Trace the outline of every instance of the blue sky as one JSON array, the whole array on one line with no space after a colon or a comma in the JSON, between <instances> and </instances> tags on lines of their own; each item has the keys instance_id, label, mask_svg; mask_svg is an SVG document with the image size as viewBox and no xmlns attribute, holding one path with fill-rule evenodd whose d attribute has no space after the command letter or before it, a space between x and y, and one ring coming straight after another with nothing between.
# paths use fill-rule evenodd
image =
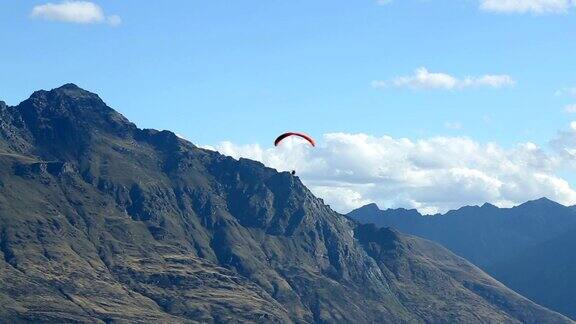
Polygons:
<instances>
[{"instance_id":1,"label":"blue sky","mask_svg":"<svg viewBox=\"0 0 576 324\"><path fill-rule=\"evenodd\" d=\"M111 106L142 127L173 130L198 144L218 146L223 140L239 145L256 144L265 151L278 133L287 130L305 131L319 138L328 133L367 134L376 137L408 138L414 141L436 137L467 137L482 145L492 142L508 150L528 141L545 147L562 130L567 130L574 116L564 108L576 102L564 89L576 86L576 6L569 0L512 0L507 8L503 0L396 0L383 5L371 0L353 1L167 1L159 2L97 0L93 2L101 11L102 17L89 22L52 16L46 11L33 12L35 7L46 5L47 1L3 1L0 5L0 98L13 106L39 88L48 89L70 82L97 93ZM402 77L409 79L419 68L460 79L488 76L508 76L514 83L503 86L477 86L445 88L393 85ZM555 168L554 175L571 179L571 172ZM372 86L378 79L387 85L382 88Z\"/></svg>"}]
</instances>

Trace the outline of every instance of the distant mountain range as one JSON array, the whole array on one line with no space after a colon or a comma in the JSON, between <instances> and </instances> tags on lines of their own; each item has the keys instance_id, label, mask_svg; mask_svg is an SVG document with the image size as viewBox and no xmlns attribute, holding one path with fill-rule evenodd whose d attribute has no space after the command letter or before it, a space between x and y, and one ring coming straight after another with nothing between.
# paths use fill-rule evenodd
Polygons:
<instances>
[{"instance_id":1,"label":"distant mountain range","mask_svg":"<svg viewBox=\"0 0 576 324\"><path fill-rule=\"evenodd\" d=\"M96 322L307 323L573 323L569 319L515 293L462 258L435 243L389 229L359 224L333 211L305 187L298 178L286 172L280 173L252 160L237 160L197 147L169 132L138 128L95 95L70 83L50 91L38 91L16 107L0 104L0 322Z\"/></svg>"},{"instance_id":2,"label":"distant mountain range","mask_svg":"<svg viewBox=\"0 0 576 324\"><path fill-rule=\"evenodd\" d=\"M477 265L505 284L518 292L543 305L576 319L576 209L559 204L546 198L542 198L511 208L501 208L488 204L478 207L464 207L441 215L423 216L415 210L397 209L380 210L376 205L372 204L360 208L348 214L350 218L365 224L373 223L380 227L391 227L400 231L438 242L452 251Z\"/></svg>"}]
</instances>

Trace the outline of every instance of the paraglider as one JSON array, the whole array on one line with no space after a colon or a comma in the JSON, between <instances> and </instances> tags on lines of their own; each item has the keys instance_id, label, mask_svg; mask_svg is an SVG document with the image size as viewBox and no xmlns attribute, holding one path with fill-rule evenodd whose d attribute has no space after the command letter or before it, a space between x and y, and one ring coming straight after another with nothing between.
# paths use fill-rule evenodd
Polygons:
<instances>
[{"instance_id":1,"label":"paraglider","mask_svg":"<svg viewBox=\"0 0 576 324\"><path fill-rule=\"evenodd\" d=\"M316 144L314 139L308 135L304 133L294 132L287 132L277 137L275 141L274 140L274 145L277 146L285 139L289 137L294 136L302 138L308 142L311 146L315 147ZM293 177L297 171L293 170L290 172Z\"/></svg>"},{"instance_id":2,"label":"paraglider","mask_svg":"<svg viewBox=\"0 0 576 324\"><path fill-rule=\"evenodd\" d=\"M306 134L297 132L287 132L277 137L275 141L274 140L274 145L277 146L281 143L280 142L289 137L294 136L300 137L304 139L309 142L312 146L315 146L315 142L313 138Z\"/></svg>"}]
</instances>

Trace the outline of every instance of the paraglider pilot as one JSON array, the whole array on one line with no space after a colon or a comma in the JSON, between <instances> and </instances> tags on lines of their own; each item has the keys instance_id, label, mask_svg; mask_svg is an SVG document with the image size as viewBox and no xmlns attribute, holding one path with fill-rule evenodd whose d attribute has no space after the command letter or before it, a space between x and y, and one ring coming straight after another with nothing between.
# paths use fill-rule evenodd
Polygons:
<instances>
[{"instance_id":1,"label":"paraglider pilot","mask_svg":"<svg viewBox=\"0 0 576 324\"><path fill-rule=\"evenodd\" d=\"M303 133L293 132L287 132L277 137L273 145L278 146L280 142L286 138L291 136L295 136L300 137L306 140L310 145L314 147L315 146L315 142L313 138L312 138L308 135ZM296 172L295 170L292 170L290 175L294 176Z\"/></svg>"}]
</instances>

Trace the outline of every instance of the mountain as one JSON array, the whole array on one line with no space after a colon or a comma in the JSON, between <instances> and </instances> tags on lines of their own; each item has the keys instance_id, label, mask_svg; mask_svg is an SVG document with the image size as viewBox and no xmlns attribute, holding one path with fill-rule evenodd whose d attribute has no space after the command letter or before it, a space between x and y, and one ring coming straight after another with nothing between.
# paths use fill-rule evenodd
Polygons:
<instances>
[{"instance_id":1,"label":"mountain","mask_svg":"<svg viewBox=\"0 0 576 324\"><path fill-rule=\"evenodd\" d=\"M491 265L501 262L528 248L556 237L572 228L576 228L576 210L562 205L545 198L541 198L512 208L500 208L487 203L481 206L468 206L442 214L426 216L421 215L417 210L397 209L380 210L374 203L355 210L348 214L350 218L363 223L373 223L380 227L392 227L404 232L425 238L439 243L484 269L490 269Z\"/></svg>"},{"instance_id":2,"label":"mountain","mask_svg":"<svg viewBox=\"0 0 576 324\"><path fill-rule=\"evenodd\" d=\"M381 210L373 204L362 207L348 214L350 218L365 224L371 223L381 227L392 227L401 231L438 242L460 256L479 266L497 279L520 293L541 304L576 319L576 271L576 260L573 252L576 245L576 210L572 207L566 207L543 197L512 208L501 208L488 204L478 207L464 207L441 215L423 216L415 210L397 209Z\"/></svg>"},{"instance_id":3,"label":"mountain","mask_svg":"<svg viewBox=\"0 0 576 324\"><path fill-rule=\"evenodd\" d=\"M537 245L507 260L493 266L491 272L510 287L533 300L537 300L540 304L550 307L576 320L576 258L574 252L576 248L576 229L572 229L556 238Z\"/></svg>"},{"instance_id":4,"label":"mountain","mask_svg":"<svg viewBox=\"0 0 576 324\"><path fill-rule=\"evenodd\" d=\"M270 169L258 162L228 157L197 147L170 132L138 128L120 114L107 106L98 96L71 84L49 91L38 91L17 106L0 105L0 321L5 322L244 322L320 323L339 322L428 323L432 322L571 323L569 319L532 302L499 283L474 266L435 243L390 230L356 223L330 209L291 174Z\"/></svg>"}]
</instances>

